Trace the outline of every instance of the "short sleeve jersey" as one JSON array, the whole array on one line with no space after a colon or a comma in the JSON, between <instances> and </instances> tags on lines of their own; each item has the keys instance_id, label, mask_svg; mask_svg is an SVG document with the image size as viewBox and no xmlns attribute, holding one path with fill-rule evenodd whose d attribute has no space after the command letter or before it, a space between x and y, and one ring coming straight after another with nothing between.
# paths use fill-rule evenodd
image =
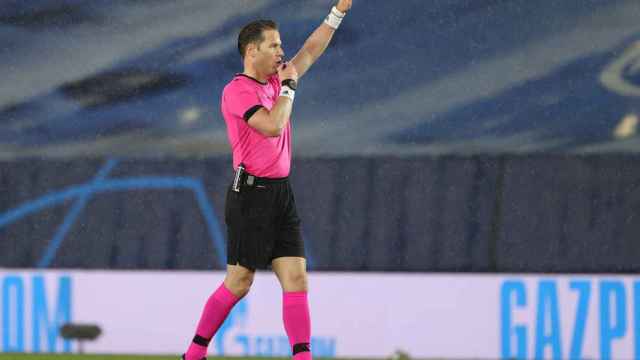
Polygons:
<instances>
[{"instance_id":1,"label":"short sleeve jersey","mask_svg":"<svg viewBox=\"0 0 640 360\"><path fill-rule=\"evenodd\" d=\"M243 74L237 74L224 88L221 101L221 109L227 128L227 132L233 155L233 166L236 170L239 164L243 163L249 173L259 177L274 178L283 178L289 175L291 159L291 125L289 121L280 136L274 137L265 136L249 125L248 121L250 117L263 107L270 111L275 104L280 92L281 85L277 74L273 75L264 83Z\"/></svg>"}]
</instances>

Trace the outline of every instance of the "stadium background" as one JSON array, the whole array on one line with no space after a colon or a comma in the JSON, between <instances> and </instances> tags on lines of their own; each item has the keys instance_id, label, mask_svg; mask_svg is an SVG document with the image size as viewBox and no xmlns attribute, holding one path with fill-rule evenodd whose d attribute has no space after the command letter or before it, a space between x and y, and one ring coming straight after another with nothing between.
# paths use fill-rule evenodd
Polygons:
<instances>
[{"instance_id":1,"label":"stadium background","mask_svg":"<svg viewBox=\"0 0 640 360\"><path fill-rule=\"evenodd\" d=\"M368 327L381 332L343 335L329 324L316 324L337 343L326 355L385 357L397 348L417 357L543 357L640 358L640 287L634 275L640 266L640 185L638 121L640 100L640 5L637 1L555 0L487 0L357 1L327 52L302 81L294 112L294 158L292 178L302 218L312 276L332 278L333 286L353 287L352 296L391 318ZM91 300L78 305L78 293L91 291L91 275L112 276L125 284L150 271L159 279L210 276L213 285L223 268L224 250L223 193L230 180L230 161L225 129L218 109L220 89L241 66L235 45L237 30L249 20L263 16L279 21L286 53L291 57L328 10L331 1L150 1L8 0L0 8L0 264L2 351L62 351L77 348L58 339L57 325L94 306L81 320L99 322L103 313ZM408 286L427 305L406 307L407 314L425 321L409 326L389 309L403 308L404 300L384 297L375 286L356 285L364 278L399 287L405 277L415 281ZM175 292L149 283L149 288L170 292L164 311L194 315L203 297L193 293L193 306L184 308ZM480 335L473 339L442 330L449 326L493 334L486 348L475 344L487 341ZM114 341L112 345L87 344L95 352L138 352ZM228 352L234 355L282 355L253 345ZM334 310L334 299L317 294L317 317ZM337 328L350 321L365 323L372 313L346 311ZM436 304L456 304L450 319L435 320ZM435 284L443 279L476 292L451 293ZM242 331L257 344L262 325L248 324ZM170 347L149 349L149 353L178 353ZM175 330L162 336L189 338L185 331ZM366 343L390 344L375 351ZM64 284L79 284L88 283L67 292ZM487 320L478 314L487 311L496 316Z\"/></svg>"}]
</instances>

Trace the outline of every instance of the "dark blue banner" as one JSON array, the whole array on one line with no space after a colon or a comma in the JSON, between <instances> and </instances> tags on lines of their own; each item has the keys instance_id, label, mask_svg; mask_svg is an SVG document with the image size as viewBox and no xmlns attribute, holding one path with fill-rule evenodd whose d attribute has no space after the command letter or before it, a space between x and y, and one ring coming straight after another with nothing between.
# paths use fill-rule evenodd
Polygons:
<instances>
[{"instance_id":1,"label":"dark blue banner","mask_svg":"<svg viewBox=\"0 0 640 360\"><path fill-rule=\"evenodd\" d=\"M411 271L597 272L627 272L640 270L637 259L640 254L638 243L640 207L640 160L635 156L609 156L579 157L549 156L506 157L453 157L306 159L296 160L291 179L303 224L303 233L311 270ZM225 263L224 195L232 176L228 159L120 160L115 158L67 161L0 162L0 267L39 267L149 269L222 269Z\"/></svg>"}]
</instances>

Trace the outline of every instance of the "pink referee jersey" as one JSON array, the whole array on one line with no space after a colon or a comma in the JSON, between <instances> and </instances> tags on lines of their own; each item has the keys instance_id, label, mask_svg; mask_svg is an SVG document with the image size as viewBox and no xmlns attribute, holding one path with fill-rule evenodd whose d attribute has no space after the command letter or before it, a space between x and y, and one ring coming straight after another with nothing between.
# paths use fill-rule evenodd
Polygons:
<instances>
[{"instance_id":1,"label":"pink referee jersey","mask_svg":"<svg viewBox=\"0 0 640 360\"><path fill-rule=\"evenodd\" d=\"M221 109L227 128L228 137L233 153L233 166L235 170L241 162L245 165L247 172L258 177L273 178L283 178L289 175L291 159L291 123L289 122L280 136L276 137L270 137L263 135L249 125L247 120L257 111L263 107L270 111L275 104L280 92L281 84L277 74L272 76L264 83L243 74L237 74L225 87L222 94Z\"/></svg>"}]
</instances>

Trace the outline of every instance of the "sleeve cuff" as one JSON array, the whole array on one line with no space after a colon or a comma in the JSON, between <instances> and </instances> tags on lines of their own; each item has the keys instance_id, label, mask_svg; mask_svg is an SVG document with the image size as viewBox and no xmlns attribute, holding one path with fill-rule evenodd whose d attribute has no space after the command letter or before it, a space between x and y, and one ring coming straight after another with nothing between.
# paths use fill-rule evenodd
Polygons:
<instances>
[{"instance_id":1,"label":"sleeve cuff","mask_svg":"<svg viewBox=\"0 0 640 360\"><path fill-rule=\"evenodd\" d=\"M261 105L255 105L249 109L244 113L243 118L247 123L251 117L259 110L264 107Z\"/></svg>"}]
</instances>

